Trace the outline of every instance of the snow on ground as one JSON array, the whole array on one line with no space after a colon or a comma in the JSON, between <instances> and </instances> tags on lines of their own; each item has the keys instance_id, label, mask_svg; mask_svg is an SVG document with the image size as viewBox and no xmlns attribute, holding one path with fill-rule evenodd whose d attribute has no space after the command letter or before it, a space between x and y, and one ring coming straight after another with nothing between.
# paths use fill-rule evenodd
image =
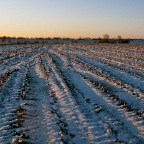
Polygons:
<instances>
[{"instance_id":1,"label":"snow on ground","mask_svg":"<svg viewBox=\"0 0 144 144\"><path fill-rule=\"evenodd\" d=\"M47 144L47 143L54 144L113 144L117 143L144 144L144 45L121 45L99 44L38 44L32 45L28 45L2 46L0 48L0 144L7 144L11 143L15 144L22 143L34 144L38 143Z\"/></svg>"}]
</instances>

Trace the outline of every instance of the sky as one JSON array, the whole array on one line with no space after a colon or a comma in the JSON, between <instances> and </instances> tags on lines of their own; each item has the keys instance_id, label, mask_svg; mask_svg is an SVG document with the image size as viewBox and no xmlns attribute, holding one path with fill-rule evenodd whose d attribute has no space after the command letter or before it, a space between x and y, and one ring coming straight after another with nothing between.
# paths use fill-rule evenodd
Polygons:
<instances>
[{"instance_id":1,"label":"sky","mask_svg":"<svg viewBox=\"0 0 144 144\"><path fill-rule=\"evenodd\" d=\"M0 36L13 36L20 37L18 36L29 37L68 37L72 38L87 37L94 38L103 37L104 34L108 34L112 38L116 38L119 34L123 38L144 38L144 0L0 0Z\"/></svg>"}]
</instances>

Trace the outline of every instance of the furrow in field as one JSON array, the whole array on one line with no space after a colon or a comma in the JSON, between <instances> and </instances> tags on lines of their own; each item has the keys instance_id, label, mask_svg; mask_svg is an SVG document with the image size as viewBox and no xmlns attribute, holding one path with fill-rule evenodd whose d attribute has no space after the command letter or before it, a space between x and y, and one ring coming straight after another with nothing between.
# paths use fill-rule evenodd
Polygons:
<instances>
[{"instance_id":1,"label":"furrow in field","mask_svg":"<svg viewBox=\"0 0 144 144\"><path fill-rule=\"evenodd\" d=\"M81 53L78 55L82 55L84 58L84 56L88 58L89 59L100 62L101 63L111 67L122 72L124 72L129 74L137 78L141 78L140 79L144 77L142 70L141 72L140 72L136 70L135 71L136 66L128 65L126 63L122 63L116 60L113 60L113 57L109 57L109 58L104 56L103 53L107 53L107 51L103 52L100 53L101 57L99 56L99 52L93 51L89 52ZM138 58L141 60L138 60L142 62L144 60L141 58L142 59ZM61 52L62 54L62 50L58 50Z\"/></svg>"},{"instance_id":2,"label":"furrow in field","mask_svg":"<svg viewBox=\"0 0 144 144\"><path fill-rule=\"evenodd\" d=\"M8 143L13 141L14 138L15 140L15 129L19 129L20 128L22 123L23 123L23 119L19 119L21 118L19 116L24 114L24 110L23 112L18 110L21 104L20 99L19 101L22 85L24 78L23 76L25 75L26 68L22 68L18 71L14 71L10 76L3 87L0 93L2 100L2 102L0 106L1 107L0 114L0 126L1 124L0 133L0 142L3 143Z\"/></svg>"},{"instance_id":3,"label":"furrow in field","mask_svg":"<svg viewBox=\"0 0 144 144\"><path fill-rule=\"evenodd\" d=\"M21 67L25 66L30 63L34 63L33 62L35 59L36 58L40 55L39 54L35 54L35 55L28 57L26 57L23 59L20 60L22 61L16 62L15 63L11 65L11 64L8 66L4 66L4 67L0 69L0 76L1 76L9 72L11 73L11 72L15 70L19 70Z\"/></svg>"},{"instance_id":4,"label":"furrow in field","mask_svg":"<svg viewBox=\"0 0 144 144\"><path fill-rule=\"evenodd\" d=\"M66 51L67 49L68 48L63 49L65 48L59 49L61 48L58 48L54 50L58 52L56 53L63 54L77 55L78 54L84 56L82 57L87 57L89 59L93 60L97 62L100 62L111 67L120 71L123 72L127 73L137 78L141 78L139 79L143 78L143 73L141 72L139 72L133 69L134 68L130 69L130 66L126 66L124 62L124 64L122 64L116 61L114 61L110 60L114 57L112 57L109 59L105 57L101 54L106 53L107 53L107 49L106 51L103 51L100 53L101 57L99 57L99 52L97 52L97 48L96 48L93 50L92 51L88 49L83 50L82 48L78 49L77 51L73 51L68 49L70 51ZM142 59L141 57L141 61L143 61ZM110 51L109 53L111 53Z\"/></svg>"},{"instance_id":5,"label":"furrow in field","mask_svg":"<svg viewBox=\"0 0 144 144\"><path fill-rule=\"evenodd\" d=\"M47 61L49 66L50 66L50 74L51 72L49 84L51 89L50 92L51 96L53 99L53 104L52 102L53 107L52 111L57 114L59 119L58 122L57 122L60 127L61 134L62 136L61 138L62 142L67 143L71 143L69 142L75 143L79 142L80 143L87 143L88 141L87 135L85 134L84 133L84 125L88 125L87 124L83 119L83 117L80 111L77 107L76 103L72 96L63 80L61 75L57 69L51 58L49 57ZM85 128L86 130L86 127Z\"/></svg>"},{"instance_id":6,"label":"furrow in field","mask_svg":"<svg viewBox=\"0 0 144 144\"><path fill-rule=\"evenodd\" d=\"M142 69L141 65L143 60L144 55L144 51L142 50L144 50L141 46L141 48L132 47L126 48L116 47L118 48L114 47L114 49L111 45L110 47L102 48L94 48L87 50L92 53L90 54L94 56L93 57L102 59L102 60L106 61L110 61L110 62L115 64L118 63L124 65L126 67L134 69L138 71L139 69L142 73Z\"/></svg>"},{"instance_id":7,"label":"furrow in field","mask_svg":"<svg viewBox=\"0 0 144 144\"><path fill-rule=\"evenodd\" d=\"M128 84L123 82L120 78L116 78L112 75L115 72L110 71L110 69L108 72L107 68L108 69L106 65L105 68L103 64L102 68L104 69L101 69L100 65L99 67L91 65L91 63L86 62L76 58L77 57L73 57L56 51L55 53L59 55L62 55L69 58L66 59L69 59L69 62L65 62L65 63L69 63L70 64L65 64L65 66L69 66L75 68L75 69L79 69L79 67L83 67L83 71L85 71L89 73L89 72L92 73L97 76L101 78L99 79L105 80L109 83L115 87L119 90L120 89L122 89L123 93L123 96L125 91L125 95L131 95L132 99L134 99L134 101L138 101L138 103L143 103L144 101L143 93L138 89L137 88L133 88L132 86ZM111 75L111 72L113 73ZM105 70L106 68L106 72Z\"/></svg>"},{"instance_id":8,"label":"furrow in field","mask_svg":"<svg viewBox=\"0 0 144 144\"><path fill-rule=\"evenodd\" d=\"M97 74L93 73L92 73L89 71L82 69L84 70L80 72L83 73L83 71L89 75L89 74L93 76L97 79L100 79L96 81L98 82L95 81L95 82L97 85L97 86L101 87L103 91L106 91L111 92L112 95L117 95L117 97L120 97L118 98L124 101L128 104L128 106L132 108L132 110L136 111L136 112L138 116L143 115L143 110L144 110L142 98L139 98L135 97L130 93L131 94L127 93L127 91L121 89L121 87L117 87L110 82L109 81L105 82L106 79L102 77L97 76ZM79 65L78 64L77 69L79 69ZM110 78L109 76L108 80ZM136 103L133 103L134 102Z\"/></svg>"},{"instance_id":9,"label":"furrow in field","mask_svg":"<svg viewBox=\"0 0 144 144\"><path fill-rule=\"evenodd\" d=\"M5 61L11 59L15 57L17 55L15 53L11 53L7 52L9 53L4 53L5 55L0 58L0 64L4 63Z\"/></svg>"},{"instance_id":10,"label":"furrow in field","mask_svg":"<svg viewBox=\"0 0 144 144\"><path fill-rule=\"evenodd\" d=\"M101 139L105 139L105 141L109 142L111 141L116 142L117 140L118 139L114 138L114 134L110 132L109 134L109 130L108 125L102 122L99 119L96 115L94 111L92 106L91 105L88 101L90 100L84 91L85 90L79 89L81 86L85 89L89 90L87 91L88 95L95 95L91 89L87 88L87 84L86 86L84 82L83 84L83 80L75 72L71 71L64 73L63 69L62 71L60 70L62 75L63 75L65 82L70 90L79 108L84 116L85 120L88 124L88 130L91 126L93 127L92 132L93 130L93 135L96 136L98 135L98 131L102 133L103 137L101 137ZM98 142L100 140L98 137L93 139L93 142ZM71 74L74 80L74 81L69 79L71 77L69 77ZM101 127L95 127L99 125ZM77 85L79 82L79 86ZM78 82L75 81L77 81L78 79Z\"/></svg>"},{"instance_id":11,"label":"furrow in field","mask_svg":"<svg viewBox=\"0 0 144 144\"><path fill-rule=\"evenodd\" d=\"M144 74L141 72L139 72L133 69L130 69L130 67L125 67L125 65L121 65L117 64L119 63L115 64L108 60L105 60L97 59L97 61L103 64L111 67L112 68L117 70L131 75L135 77L136 78L141 79L139 80L143 79L142 80L144 79Z\"/></svg>"},{"instance_id":12,"label":"furrow in field","mask_svg":"<svg viewBox=\"0 0 144 144\"><path fill-rule=\"evenodd\" d=\"M25 62L29 59L31 59L29 58L35 56L32 54L27 54L25 55L18 55L16 56L12 59L3 61L3 62L0 66L0 70L3 71L1 70L7 69L12 66L18 65L20 63Z\"/></svg>"},{"instance_id":13,"label":"furrow in field","mask_svg":"<svg viewBox=\"0 0 144 144\"><path fill-rule=\"evenodd\" d=\"M39 58L38 57L35 61L35 65L32 67L31 67L27 77L27 81L26 85L27 91L24 98L27 103L27 104L25 107L27 113L26 118L26 120L23 125L26 129L27 135L29 136L29 140L26 140L30 143L35 143L35 141L38 143L49 143L47 142L54 143L59 143L60 141L59 130L56 124L57 117L51 113L51 108L49 92L48 83L47 79L45 76L41 67L41 62Z\"/></svg>"},{"instance_id":14,"label":"furrow in field","mask_svg":"<svg viewBox=\"0 0 144 144\"><path fill-rule=\"evenodd\" d=\"M117 79L119 79L124 82L128 84L133 86L135 88L140 89L143 93L144 89L144 82L139 79L133 77L128 74L120 72L111 68L110 67L99 63L95 61L93 61L89 59L82 57L78 57L79 59L87 64L97 68L98 69L102 70L104 72L102 73L109 74L110 78L112 76L116 78Z\"/></svg>"},{"instance_id":15,"label":"furrow in field","mask_svg":"<svg viewBox=\"0 0 144 144\"><path fill-rule=\"evenodd\" d=\"M125 48L118 46L109 46L103 47L96 45L98 46L93 45L93 46L86 45L88 46L82 45L80 46L76 45L72 45L74 46L66 47L63 46L59 47L57 45L57 50L63 52L71 54L78 54L87 57L91 59L98 59L107 62L108 60L111 64L118 65L116 64L122 65L126 68L133 70L131 71L135 70L138 75L138 71L140 71L140 73L143 73L143 68L142 64L143 64L144 51L143 47L131 47Z\"/></svg>"},{"instance_id":16,"label":"furrow in field","mask_svg":"<svg viewBox=\"0 0 144 144\"><path fill-rule=\"evenodd\" d=\"M136 99L142 100L143 103L144 98L143 94L143 90L140 89L143 89L143 84L142 86L143 81L140 82L136 79L135 78L133 82L131 78L130 80L130 76L126 75L122 73L117 72L116 74L113 70L107 70L107 69L106 65L105 68L103 65L102 70L99 66L98 69L96 65L94 65L94 66L88 63L86 63L80 60L76 59L74 61L80 65L84 67L90 71L95 73L96 75L101 76L102 79L104 79L115 86L122 89L128 93L136 97ZM138 82L138 86L137 83L134 82ZM128 76L128 78L126 77Z\"/></svg>"},{"instance_id":17,"label":"furrow in field","mask_svg":"<svg viewBox=\"0 0 144 144\"><path fill-rule=\"evenodd\" d=\"M104 45L74 44L55 44L51 45L47 44L34 44L36 45L5 46L0 48L0 121L0 143L3 144L33 143L68 144L75 144L80 143L85 144L92 143L144 143L144 124L143 120L144 116L144 102L143 59L144 51L143 46L119 45Z\"/></svg>"},{"instance_id":18,"label":"furrow in field","mask_svg":"<svg viewBox=\"0 0 144 144\"><path fill-rule=\"evenodd\" d=\"M126 116L126 120L121 117L118 117L118 120L122 123L124 123L124 125L122 125L122 130L123 128L126 130L124 130L126 134L127 132L127 129L129 127L129 123L128 125L130 119ZM134 128L133 129L128 130L130 132L127 136L130 138L128 139L133 138L130 136L132 132L134 134L136 139L139 139L140 136L141 138L141 134L143 133L139 134L139 135L137 138L137 133L134 132L135 128L136 127L132 125L134 124L130 125ZM120 114L119 109L116 104L115 108L116 106L116 109L111 108L111 104L112 106L111 102L109 107L108 105L108 109L110 106L111 112L112 115L112 111L116 111L116 114L113 116L117 115L118 112L120 116L122 114L123 114L127 115L127 111L126 113L125 111L121 113ZM102 105L106 105L108 101L107 100L105 104ZM118 134L118 136L122 135L120 134L122 133ZM140 131L141 133L142 131L141 129ZM113 129L115 127L114 125ZM61 60L56 60L59 61ZM139 127L141 126L140 124ZM80 73L82 73L81 71ZM137 124L136 126L138 126ZM125 128L123 127L127 127ZM129 115L130 117L130 114ZM106 120L105 121L106 123Z\"/></svg>"},{"instance_id":19,"label":"furrow in field","mask_svg":"<svg viewBox=\"0 0 144 144\"><path fill-rule=\"evenodd\" d=\"M102 141L109 142L113 142L117 140L113 137L113 133L112 135L108 133L107 128L108 130L107 126L102 123L96 116L93 110L92 111L92 107L89 107L89 103L88 105L87 103L84 97L83 98L83 93L76 88L75 85L76 84L71 83L66 75L65 74L67 73L64 73L57 67L60 73L62 78L63 78L64 82L68 88L71 94L71 98L73 98L75 102L77 107L77 111L76 111L80 117L78 118L80 119L79 121L83 123L83 128L85 132L86 136L87 134L88 143L94 143ZM76 74L72 71L69 72L73 75L75 75ZM78 112L79 110L80 112L79 114ZM68 112L67 114L69 114ZM78 125L77 127L79 127Z\"/></svg>"},{"instance_id":20,"label":"furrow in field","mask_svg":"<svg viewBox=\"0 0 144 144\"><path fill-rule=\"evenodd\" d=\"M139 108L141 109L134 109L132 105L130 105L130 102L128 96L127 99L123 100L124 99L120 97L122 96L117 94L118 93L113 93L113 90L109 89L107 84L102 82L103 81L100 81L91 76L83 76L85 75L81 76L88 82L90 86L100 90L101 91L103 92L101 93L105 93L104 97L108 104L114 107L114 105L117 110L121 112L121 115L124 115L126 120L131 122L138 130L141 134L142 137L143 133L143 127L144 129L143 122L143 114L144 114L141 107Z\"/></svg>"}]
</instances>

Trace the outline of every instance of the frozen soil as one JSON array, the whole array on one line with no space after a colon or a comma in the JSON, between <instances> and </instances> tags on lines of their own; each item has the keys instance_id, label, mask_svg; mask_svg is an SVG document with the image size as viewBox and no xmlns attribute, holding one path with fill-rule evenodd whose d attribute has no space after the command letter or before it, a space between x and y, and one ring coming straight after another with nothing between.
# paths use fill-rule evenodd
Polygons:
<instances>
[{"instance_id":1,"label":"frozen soil","mask_svg":"<svg viewBox=\"0 0 144 144\"><path fill-rule=\"evenodd\" d=\"M86 44L34 44L36 45L2 46L0 48L0 144L17 144L21 143L26 144L97 144L115 144L119 143L128 144L144 144L144 45L126 45Z\"/></svg>"}]
</instances>

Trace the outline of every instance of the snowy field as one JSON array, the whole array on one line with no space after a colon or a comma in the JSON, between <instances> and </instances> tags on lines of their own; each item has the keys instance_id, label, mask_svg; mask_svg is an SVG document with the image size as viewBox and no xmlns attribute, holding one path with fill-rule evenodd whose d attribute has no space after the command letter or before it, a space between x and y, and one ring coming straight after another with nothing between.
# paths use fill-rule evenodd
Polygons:
<instances>
[{"instance_id":1,"label":"snowy field","mask_svg":"<svg viewBox=\"0 0 144 144\"><path fill-rule=\"evenodd\" d=\"M90 44L38 44L36 45L2 46L0 48L0 144L16 144L20 143L25 144L106 144L115 144L119 143L128 144L144 144L144 45L130 45Z\"/></svg>"}]
</instances>

